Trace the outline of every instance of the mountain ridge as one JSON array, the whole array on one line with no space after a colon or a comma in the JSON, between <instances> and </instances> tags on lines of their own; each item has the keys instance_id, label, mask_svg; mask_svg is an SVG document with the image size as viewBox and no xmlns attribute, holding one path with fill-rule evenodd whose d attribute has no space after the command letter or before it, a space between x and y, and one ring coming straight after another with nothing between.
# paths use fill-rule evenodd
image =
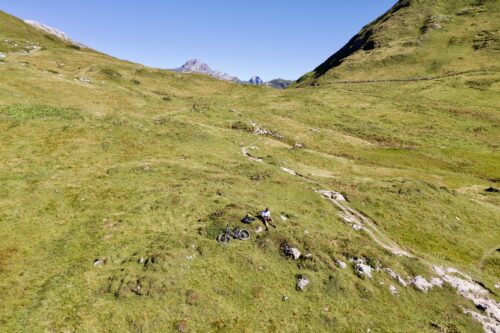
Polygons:
<instances>
[{"instance_id":1,"label":"mountain ridge","mask_svg":"<svg viewBox=\"0 0 500 333\"><path fill-rule=\"evenodd\" d=\"M228 81L240 84L261 85L272 87L278 89L284 89L293 83L293 81L280 78L265 82L258 76L254 76L247 81L243 81L236 76L231 75L218 70L213 70L210 66L199 59L191 59L187 61L180 67L172 69L172 71L180 73L196 73L201 74L208 75L217 79L221 80Z\"/></svg>"},{"instance_id":2,"label":"mountain ridge","mask_svg":"<svg viewBox=\"0 0 500 333\"><path fill-rule=\"evenodd\" d=\"M64 32L58 29L49 26L37 21L31 20L24 20L25 23L37 29L47 33L56 37L60 38L60 39L78 46L84 48L88 48L85 45L72 39Z\"/></svg>"}]
</instances>

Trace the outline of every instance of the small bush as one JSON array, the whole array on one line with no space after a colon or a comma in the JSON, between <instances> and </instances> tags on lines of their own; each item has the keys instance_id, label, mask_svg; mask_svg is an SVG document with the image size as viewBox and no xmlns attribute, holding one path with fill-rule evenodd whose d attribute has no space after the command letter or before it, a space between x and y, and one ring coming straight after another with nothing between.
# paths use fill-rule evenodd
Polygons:
<instances>
[{"instance_id":1,"label":"small bush","mask_svg":"<svg viewBox=\"0 0 500 333\"><path fill-rule=\"evenodd\" d=\"M108 67L105 67L100 70L101 73L111 79L121 78L119 77L123 76L116 70L112 68Z\"/></svg>"},{"instance_id":2,"label":"small bush","mask_svg":"<svg viewBox=\"0 0 500 333\"><path fill-rule=\"evenodd\" d=\"M236 121L231 127L232 129L245 131L246 132L252 133L254 130L253 126L249 124L242 121Z\"/></svg>"},{"instance_id":3,"label":"small bush","mask_svg":"<svg viewBox=\"0 0 500 333\"><path fill-rule=\"evenodd\" d=\"M74 44L70 44L68 45L67 46L67 47L72 49L79 50L82 48L78 45Z\"/></svg>"}]
</instances>

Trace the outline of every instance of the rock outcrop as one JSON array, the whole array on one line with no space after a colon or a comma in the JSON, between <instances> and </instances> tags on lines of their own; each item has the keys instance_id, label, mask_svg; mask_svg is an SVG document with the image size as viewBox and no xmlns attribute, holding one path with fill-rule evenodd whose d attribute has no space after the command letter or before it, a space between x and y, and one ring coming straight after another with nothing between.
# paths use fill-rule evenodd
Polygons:
<instances>
[{"instance_id":1,"label":"rock outcrop","mask_svg":"<svg viewBox=\"0 0 500 333\"><path fill-rule=\"evenodd\" d=\"M55 28L51 27L39 22L32 20L25 20L24 22L29 25L39 30L43 31L60 39L65 41L83 48L87 47L81 43L77 42L73 40L65 33Z\"/></svg>"}]
</instances>

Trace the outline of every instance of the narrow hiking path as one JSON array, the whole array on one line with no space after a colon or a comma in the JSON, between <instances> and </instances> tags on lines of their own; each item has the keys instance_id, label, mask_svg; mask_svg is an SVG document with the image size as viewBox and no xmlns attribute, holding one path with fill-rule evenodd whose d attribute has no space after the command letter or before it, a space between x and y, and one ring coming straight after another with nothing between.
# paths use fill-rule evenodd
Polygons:
<instances>
[{"instance_id":1,"label":"narrow hiking path","mask_svg":"<svg viewBox=\"0 0 500 333\"><path fill-rule=\"evenodd\" d=\"M426 77L400 78L391 79L369 80L341 80L322 83L318 83L318 85L348 84L356 84L379 83L405 83L423 81L433 81L441 79L446 78L461 76L470 76L486 74L495 74L499 72L496 68L491 70L477 70L458 72L439 75Z\"/></svg>"},{"instance_id":2,"label":"narrow hiking path","mask_svg":"<svg viewBox=\"0 0 500 333\"><path fill-rule=\"evenodd\" d=\"M425 293L432 288L441 287L445 282L455 289L459 295L473 303L477 309L473 310L461 306L463 312L481 324L486 333L500 333L500 303L489 297L492 293L483 284L474 280L468 275L454 268L445 268L419 256L414 255L401 247L378 229L375 222L362 213L349 206L344 196L337 191L321 189L311 189L321 195L335 205L339 211L337 215L346 223L352 226L354 230L363 231L378 245L394 255L417 259L429 267L432 273L438 276L433 278L429 282L421 276L413 277L409 282L417 289ZM242 155L251 161L277 167L268 163L264 159L254 157L249 154L248 150L264 138L260 138L254 142L241 148ZM281 171L299 179L321 186L321 184L300 174L291 169L280 167ZM387 267L386 272L401 283L406 285L406 281ZM276 140L267 137L266 140Z\"/></svg>"}]
</instances>

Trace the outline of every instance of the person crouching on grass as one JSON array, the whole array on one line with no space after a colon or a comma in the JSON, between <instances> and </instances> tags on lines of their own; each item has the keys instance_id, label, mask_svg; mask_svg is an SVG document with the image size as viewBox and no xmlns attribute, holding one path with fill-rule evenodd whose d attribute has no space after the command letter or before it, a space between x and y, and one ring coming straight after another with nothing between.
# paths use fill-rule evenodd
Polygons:
<instances>
[{"instance_id":1,"label":"person crouching on grass","mask_svg":"<svg viewBox=\"0 0 500 333\"><path fill-rule=\"evenodd\" d=\"M271 213L268 207L263 212L262 210L261 216L263 220L264 224L266 228L265 230L267 231L269 230L268 225L269 223L272 227L276 228L273 218L271 217Z\"/></svg>"}]
</instances>

